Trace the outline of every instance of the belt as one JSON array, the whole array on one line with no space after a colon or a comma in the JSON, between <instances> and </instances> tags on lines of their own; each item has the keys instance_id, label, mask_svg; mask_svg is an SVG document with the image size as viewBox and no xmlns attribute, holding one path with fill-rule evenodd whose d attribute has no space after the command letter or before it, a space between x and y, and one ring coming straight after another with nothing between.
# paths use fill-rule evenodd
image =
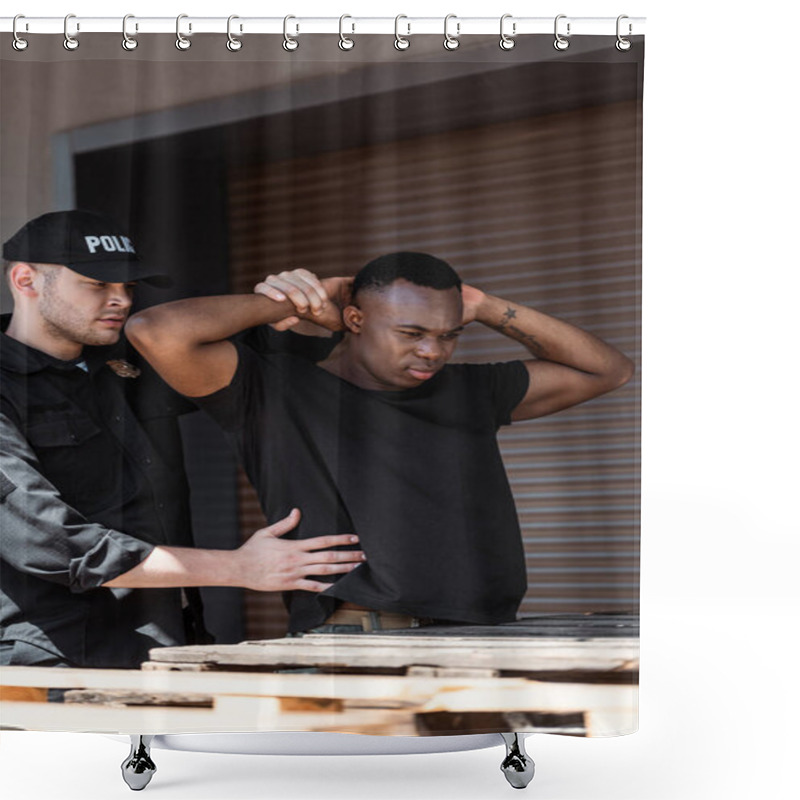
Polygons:
<instances>
[{"instance_id":1,"label":"belt","mask_svg":"<svg viewBox=\"0 0 800 800\"><path fill-rule=\"evenodd\" d=\"M340 608L326 619L324 624L335 624L361 626L364 631L387 630L421 627L425 625L432 624L433 620L428 618L417 618L409 615L380 611Z\"/></svg>"}]
</instances>

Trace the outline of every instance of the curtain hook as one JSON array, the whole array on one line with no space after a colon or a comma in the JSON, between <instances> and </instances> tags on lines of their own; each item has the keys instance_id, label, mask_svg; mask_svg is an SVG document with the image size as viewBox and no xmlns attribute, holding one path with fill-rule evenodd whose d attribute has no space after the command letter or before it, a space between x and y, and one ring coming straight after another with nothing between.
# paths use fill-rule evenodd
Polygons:
<instances>
[{"instance_id":1,"label":"curtain hook","mask_svg":"<svg viewBox=\"0 0 800 800\"><path fill-rule=\"evenodd\" d=\"M27 40L20 37L17 30L17 23L19 19L25 19L25 15L17 14L13 19L12 29L13 37L12 46L17 51L22 51L26 49L29 43ZM26 22L25 27L27 32L28 26Z\"/></svg>"},{"instance_id":2,"label":"curtain hook","mask_svg":"<svg viewBox=\"0 0 800 800\"><path fill-rule=\"evenodd\" d=\"M296 37L293 36L288 33L288 24L289 20L293 20L297 18L292 15L287 15L284 19L283 32L284 38L283 47L286 51L291 52L295 51L299 47L299 43ZM296 25L296 30L299 34L299 25Z\"/></svg>"},{"instance_id":3,"label":"curtain hook","mask_svg":"<svg viewBox=\"0 0 800 800\"><path fill-rule=\"evenodd\" d=\"M130 14L126 14L123 18L122 27L122 35L123 37L121 45L126 51L133 51L138 45L138 41L132 36L127 33L127 23L129 19L135 19L134 15ZM138 33L138 23L135 23L135 29Z\"/></svg>"},{"instance_id":4,"label":"curtain hook","mask_svg":"<svg viewBox=\"0 0 800 800\"><path fill-rule=\"evenodd\" d=\"M394 47L400 51L404 51L410 47L410 40L407 38L400 35L399 30L399 23L401 19L408 19L406 15L400 14L395 19L395 38ZM411 35L410 23L407 23L407 36Z\"/></svg>"},{"instance_id":5,"label":"curtain hook","mask_svg":"<svg viewBox=\"0 0 800 800\"><path fill-rule=\"evenodd\" d=\"M454 34L449 33L448 28L448 24L451 19L457 19L457 14L449 14L445 17L444 24L444 39L443 46L450 51L456 50L460 44L458 37L460 34L460 22L456 21L456 33Z\"/></svg>"},{"instance_id":6,"label":"curtain hook","mask_svg":"<svg viewBox=\"0 0 800 800\"><path fill-rule=\"evenodd\" d=\"M560 14L555 17L554 28L554 33L555 37L554 44L555 49L561 51L566 50L569 46L569 40L563 35L559 33L559 20L567 18L568 15ZM567 30L566 36L569 37L571 34L571 23L567 22L566 30Z\"/></svg>"},{"instance_id":7,"label":"curtain hook","mask_svg":"<svg viewBox=\"0 0 800 800\"><path fill-rule=\"evenodd\" d=\"M231 24L234 19L239 19L238 15L232 15L228 17L227 28L227 34L228 40L226 44L228 50L232 52L236 52L242 48L243 44L241 40L232 34ZM240 34L242 31L242 27L240 24Z\"/></svg>"},{"instance_id":8,"label":"curtain hook","mask_svg":"<svg viewBox=\"0 0 800 800\"><path fill-rule=\"evenodd\" d=\"M621 35L621 20L630 18L626 15L620 15L617 19L616 30L617 40L615 45L618 50L624 52L631 48L631 43L629 39L625 38ZM632 24L628 23L628 35L632 35Z\"/></svg>"},{"instance_id":9,"label":"curtain hook","mask_svg":"<svg viewBox=\"0 0 800 800\"><path fill-rule=\"evenodd\" d=\"M191 46L191 41L181 33L180 26L182 19L188 18L188 14L179 14L176 19L176 41L175 45L178 50L185 51ZM189 24L189 32L191 33L192 28L191 21Z\"/></svg>"},{"instance_id":10,"label":"curtain hook","mask_svg":"<svg viewBox=\"0 0 800 800\"><path fill-rule=\"evenodd\" d=\"M500 48L507 51L513 49L515 45L515 42L513 38L516 34L516 23L512 21L512 31L511 35L505 34L505 19L510 19L514 16L510 14L504 14L500 20L500 40L499 44Z\"/></svg>"},{"instance_id":11,"label":"curtain hook","mask_svg":"<svg viewBox=\"0 0 800 800\"><path fill-rule=\"evenodd\" d=\"M340 17L339 24L339 34L340 38L338 44L339 48L344 51L350 51L354 46L354 40L349 38L344 35L343 28L344 20L353 18L349 14L345 14ZM355 23L352 23L352 28L351 33L355 31Z\"/></svg>"},{"instance_id":12,"label":"curtain hook","mask_svg":"<svg viewBox=\"0 0 800 800\"><path fill-rule=\"evenodd\" d=\"M64 21L64 38L63 47L69 51L73 51L77 49L79 45L79 41L74 37L69 34L68 25L70 19L76 18L76 14L66 14ZM79 23L76 23L76 32L79 32L80 28Z\"/></svg>"}]
</instances>

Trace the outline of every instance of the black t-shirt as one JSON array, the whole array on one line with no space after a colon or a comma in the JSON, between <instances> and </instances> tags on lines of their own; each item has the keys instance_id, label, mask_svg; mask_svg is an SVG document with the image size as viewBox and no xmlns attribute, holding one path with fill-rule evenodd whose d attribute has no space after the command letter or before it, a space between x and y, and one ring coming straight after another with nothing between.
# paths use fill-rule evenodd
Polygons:
<instances>
[{"instance_id":1,"label":"black t-shirt","mask_svg":"<svg viewBox=\"0 0 800 800\"><path fill-rule=\"evenodd\" d=\"M497 427L510 423L510 414L528 389L528 374L523 362L448 365L422 386L402 391L367 391L329 373L307 359L285 353L259 354L238 342L239 366L230 385L196 402L220 423L235 443L270 525L288 514L293 507L301 508L301 523L288 537L307 538L328 534L357 533L368 561L336 579L324 594L296 591L283 595L290 613L289 632L301 631L322 623L342 600L375 609L477 624L496 624L513 620L526 588L525 559L515 507L496 440Z\"/></svg>"}]
</instances>

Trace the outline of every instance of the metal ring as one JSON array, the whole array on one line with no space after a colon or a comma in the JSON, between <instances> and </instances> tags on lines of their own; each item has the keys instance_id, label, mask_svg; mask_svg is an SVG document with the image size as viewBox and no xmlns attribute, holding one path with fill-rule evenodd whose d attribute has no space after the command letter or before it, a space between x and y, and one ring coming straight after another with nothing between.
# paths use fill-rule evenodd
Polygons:
<instances>
[{"instance_id":1,"label":"metal ring","mask_svg":"<svg viewBox=\"0 0 800 800\"><path fill-rule=\"evenodd\" d=\"M17 31L17 23L19 19L25 19L24 15L19 14L14 16L12 26L13 39L12 44L13 48L17 51L22 51L26 49L29 43L27 40L20 37ZM26 31L27 29L27 22L26 24Z\"/></svg>"},{"instance_id":2,"label":"metal ring","mask_svg":"<svg viewBox=\"0 0 800 800\"><path fill-rule=\"evenodd\" d=\"M355 43L354 40L349 38L344 35L343 28L344 20L353 18L349 14L345 14L340 17L339 24L339 34L340 38L338 44L339 48L344 51L348 51L352 49ZM352 26L353 33L355 29L355 22Z\"/></svg>"},{"instance_id":3,"label":"metal ring","mask_svg":"<svg viewBox=\"0 0 800 800\"><path fill-rule=\"evenodd\" d=\"M176 19L176 41L175 45L178 50L185 51L191 46L191 41L181 33L180 27L181 19L188 18L188 14L179 14ZM190 22L189 25L189 32L191 32L192 27Z\"/></svg>"},{"instance_id":4,"label":"metal ring","mask_svg":"<svg viewBox=\"0 0 800 800\"><path fill-rule=\"evenodd\" d=\"M554 33L555 37L554 44L555 49L561 51L566 50L569 46L569 40L559 32L558 28L560 19L566 19L568 15L560 14L555 17L554 28ZM568 21L567 26L567 37L571 35L571 25Z\"/></svg>"},{"instance_id":5,"label":"metal ring","mask_svg":"<svg viewBox=\"0 0 800 800\"><path fill-rule=\"evenodd\" d=\"M291 36L288 32L288 21L292 19L296 19L296 17L292 15L287 15L284 19L283 34L284 36L283 47L286 51L291 52L295 51L299 47L299 43L296 37ZM299 33L299 26L296 27Z\"/></svg>"},{"instance_id":6,"label":"metal ring","mask_svg":"<svg viewBox=\"0 0 800 800\"><path fill-rule=\"evenodd\" d=\"M239 19L238 15L232 15L228 17L227 26L227 34L228 40L226 44L228 50L232 52L236 52L242 48L243 44L241 40L233 35L231 31L231 24L234 19ZM242 29L240 25L240 33Z\"/></svg>"},{"instance_id":7,"label":"metal ring","mask_svg":"<svg viewBox=\"0 0 800 800\"><path fill-rule=\"evenodd\" d=\"M512 22L512 34L510 35L506 34L504 28L505 24L505 20L514 17L510 14L504 14L500 20L500 39L499 44L500 48L507 51L513 49L515 45L515 41L512 37L516 35L516 23Z\"/></svg>"},{"instance_id":8,"label":"metal ring","mask_svg":"<svg viewBox=\"0 0 800 800\"><path fill-rule=\"evenodd\" d=\"M122 48L128 51L134 50L138 45L138 41L127 33L127 21L130 19L135 18L133 14L128 14L123 17L122 28L122 34L123 38L121 44ZM135 25L135 30L138 31L138 22Z\"/></svg>"},{"instance_id":9,"label":"metal ring","mask_svg":"<svg viewBox=\"0 0 800 800\"><path fill-rule=\"evenodd\" d=\"M403 51L409 48L411 43L409 39L400 35L399 30L399 23L401 19L408 19L406 15L402 14L395 17L395 39L394 46L398 51ZM407 23L408 30L407 33L407 37L411 35L410 23Z\"/></svg>"},{"instance_id":10,"label":"metal ring","mask_svg":"<svg viewBox=\"0 0 800 800\"><path fill-rule=\"evenodd\" d=\"M73 51L77 49L79 45L79 41L74 37L69 34L68 27L68 23L71 18L76 18L76 14L66 14L64 21L64 40L63 45L66 50ZM79 23L76 23L76 32L79 31Z\"/></svg>"},{"instance_id":11,"label":"metal ring","mask_svg":"<svg viewBox=\"0 0 800 800\"><path fill-rule=\"evenodd\" d=\"M460 42L458 38L460 34L460 22L457 21L456 26L456 31L455 35L449 33L448 28L449 19L457 19L457 14L449 14L445 17L444 24L444 40L443 44L444 48L450 51L456 50L460 46Z\"/></svg>"},{"instance_id":12,"label":"metal ring","mask_svg":"<svg viewBox=\"0 0 800 800\"><path fill-rule=\"evenodd\" d=\"M618 50L624 52L631 48L631 43L629 39L623 37L620 32L620 24L623 19L629 19L628 15L621 15L617 18L616 29L617 40L615 45ZM629 28L628 34L632 34L632 26L629 22L628 28Z\"/></svg>"}]
</instances>

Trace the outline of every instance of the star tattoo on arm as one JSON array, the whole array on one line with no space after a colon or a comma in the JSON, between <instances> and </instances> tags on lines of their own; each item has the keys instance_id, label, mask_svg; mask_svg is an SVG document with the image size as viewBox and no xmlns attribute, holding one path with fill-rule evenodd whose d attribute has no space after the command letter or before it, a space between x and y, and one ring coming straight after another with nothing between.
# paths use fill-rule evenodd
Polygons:
<instances>
[{"instance_id":1,"label":"star tattoo on arm","mask_svg":"<svg viewBox=\"0 0 800 800\"><path fill-rule=\"evenodd\" d=\"M499 323L494 327L500 332L518 341L538 357L542 357L544 350L541 344L534 336L519 329L516 325L510 324L517 316L517 311L509 306L506 309Z\"/></svg>"}]
</instances>

